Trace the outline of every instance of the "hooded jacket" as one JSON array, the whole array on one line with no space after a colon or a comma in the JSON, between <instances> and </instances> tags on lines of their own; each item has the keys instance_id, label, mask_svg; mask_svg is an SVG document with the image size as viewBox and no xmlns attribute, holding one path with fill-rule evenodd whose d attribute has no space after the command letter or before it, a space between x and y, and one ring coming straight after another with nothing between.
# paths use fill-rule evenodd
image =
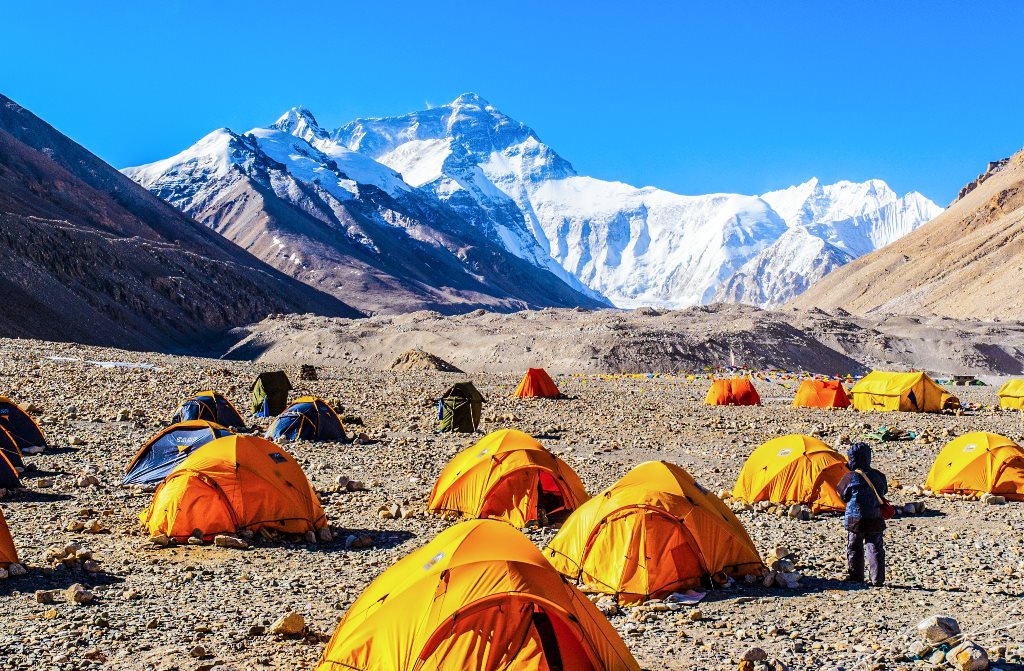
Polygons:
<instances>
[{"instance_id":1,"label":"hooded jacket","mask_svg":"<svg viewBox=\"0 0 1024 671\"><path fill-rule=\"evenodd\" d=\"M879 496L884 497L888 491L887 480L881 472L871 467L871 447L868 443L859 442L849 446L847 467L851 470L840 481L836 489L840 496L847 504L845 515L847 530L856 531L863 521L871 520L867 526L884 528ZM865 479L857 470L861 471L871 480L878 492L878 497Z\"/></svg>"}]
</instances>

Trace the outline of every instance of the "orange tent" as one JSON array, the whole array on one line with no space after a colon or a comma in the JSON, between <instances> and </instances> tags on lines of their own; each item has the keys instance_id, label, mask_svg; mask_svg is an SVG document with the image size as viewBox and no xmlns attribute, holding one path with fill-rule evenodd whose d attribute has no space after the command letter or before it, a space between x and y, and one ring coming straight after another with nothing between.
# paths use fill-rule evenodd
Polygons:
<instances>
[{"instance_id":1,"label":"orange tent","mask_svg":"<svg viewBox=\"0 0 1024 671\"><path fill-rule=\"evenodd\" d=\"M565 581L527 538L507 524L492 520L472 520L445 529L429 543L400 560L373 581L346 612L320 658L315 671L463 670L496 671L510 669L533 671L561 669L579 671L639 671L639 666L610 623L580 591Z\"/></svg>"},{"instance_id":2,"label":"orange tent","mask_svg":"<svg viewBox=\"0 0 1024 671\"><path fill-rule=\"evenodd\" d=\"M763 565L755 546L739 520L718 497L702 488L684 469L669 463L652 461L637 466L604 492L590 499L571 515L546 548L545 554L558 571L585 585L587 590L616 594L620 602L630 604L663 597L675 591L697 588L709 581L726 582L727 576L760 575Z\"/></svg>"},{"instance_id":3,"label":"orange tent","mask_svg":"<svg viewBox=\"0 0 1024 671\"><path fill-rule=\"evenodd\" d=\"M13 563L19 563L18 555L11 536L9 528L1 511L0 512L0 567L7 568Z\"/></svg>"},{"instance_id":4,"label":"orange tent","mask_svg":"<svg viewBox=\"0 0 1024 671\"><path fill-rule=\"evenodd\" d=\"M540 368L529 368L513 394L513 397L521 398L528 397L557 398L561 397L561 393L554 382L544 369Z\"/></svg>"},{"instance_id":5,"label":"orange tent","mask_svg":"<svg viewBox=\"0 0 1024 671\"><path fill-rule=\"evenodd\" d=\"M140 516L152 536L163 534L178 539L185 539L198 529L205 539L223 533L235 533L243 529L257 531L264 529L300 534L326 526L326 517L319 501L301 468L282 447L260 437L248 435L230 435L210 442L194 451L169 474L155 491L152 503Z\"/></svg>"},{"instance_id":6,"label":"orange tent","mask_svg":"<svg viewBox=\"0 0 1024 671\"><path fill-rule=\"evenodd\" d=\"M792 434L771 440L758 447L745 462L732 493L733 498L750 503L769 501L781 504L808 504L814 512L845 510L845 504L836 490L838 483L848 471L845 458L820 440L806 435Z\"/></svg>"},{"instance_id":7,"label":"orange tent","mask_svg":"<svg viewBox=\"0 0 1024 671\"><path fill-rule=\"evenodd\" d=\"M842 382L830 380L808 379L803 381L798 389L793 402L793 407L821 408L846 408L850 406L850 401Z\"/></svg>"},{"instance_id":8,"label":"orange tent","mask_svg":"<svg viewBox=\"0 0 1024 671\"><path fill-rule=\"evenodd\" d=\"M543 522L541 512L549 516L561 515L573 511L588 498L584 486L576 473L563 461L552 454L537 441L521 431L507 429L490 433L474 445L455 456L444 468L433 488L427 507L428 511L436 513L453 512L477 518L499 518L521 528L533 520Z\"/></svg>"},{"instance_id":9,"label":"orange tent","mask_svg":"<svg viewBox=\"0 0 1024 671\"><path fill-rule=\"evenodd\" d=\"M730 379L714 379L705 399L705 405L761 405L759 394L749 378L732 378Z\"/></svg>"},{"instance_id":10,"label":"orange tent","mask_svg":"<svg viewBox=\"0 0 1024 671\"><path fill-rule=\"evenodd\" d=\"M928 475L925 487L935 493L980 494L989 493L1002 496L1009 500L1024 501L1024 449L1009 438L997 434L982 432L974 432L960 436L946 445L936 459Z\"/></svg>"}]
</instances>

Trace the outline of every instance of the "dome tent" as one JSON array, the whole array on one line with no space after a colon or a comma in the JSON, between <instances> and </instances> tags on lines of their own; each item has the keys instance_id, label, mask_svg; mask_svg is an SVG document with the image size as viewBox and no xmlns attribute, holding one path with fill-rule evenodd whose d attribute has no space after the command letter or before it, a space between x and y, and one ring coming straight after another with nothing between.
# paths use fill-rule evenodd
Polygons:
<instances>
[{"instance_id":1,"label":"dome tent","mask_svg":"<svg viewBox=\"0 0 1024 671\"><path fill-rule=\"evenodd\" d=\"M222 533L235 533L244 529L255 531L265 529L294 534L303 534L326 526L326 518L319 500L302 470L293 457L278 445L257 436L230 435L208 443L191 454L170 473L158 487L149 506L139 517L152 536L162 534L181 540L197 531L206 539Z\"/></svg>"},{"instance_id":2,"label":"dome tent","mask_svg":"<svg viewBox=\"0 0 1024 671\"><path fill-rule=\"evenodd\" d=\"M272 424L266 433L266 438L273 440L338 441L343 441L347 439L344 426L339 416L324 400L311 396L303 396L291 404Z\"/></svg>"},{"instance_id":3,"label":"dome tent","mask_svg":"<svg viewBox=\"0 0 1024 671\"><path fill-rule=\"evenodd\" d=\"M322 654L315 671L391 671L416 669L498 671L509 669L595 671L639 671L639 666L610 623L580 591L565 581L526 537L505 523L491 520L464 521L439 533L432 541L395 563L368 586L347 611Z\"/></svg>"},{"instance_id":4,"label":"dome tent","mask_svg":"<svg viewBox=\"0 0 1024 671\"><path fill-rule=\"evenodd\" d=\"M566 521L544 551L554 567L566 576L583 584L590 590L616 594L620 603L634 604L682 590L691 589L745 575L761 575L763 564L753 543L740 521L718 497L702 488L684 469L668 463L651 461L638 465L617 482L579 507Z\"/></svg>"},{"instance_id":5,"label":"dome tent","mask_svg":"<svg viewBox=\"0 0 1024 671\"><path fill-rule=\"evenodd\" d=\"M871 411L938 412L951 407L959 407L959 399L938 386L927 374L920 372L898 373L894 372L872 371L854 385L851 391L854 408L859 411Z\"/></svg>"},{"instance_id":6,"label":"dome tent","mask_svg":"<svg viewBox=\"0 0 1024 671\"><path fill-rule=\"evenodd\" d=\"M998 391L998 396L1000 408L1005 409L1024 409L1024 379L1011 379L1004 383Z\"/></svg>"},{"instance_id":7,"label":"dome tent","mask_svg":"<svg viewBox=\"0 0 1024 671\"><path fill-rule=\"evenodd\" d=\"M766 501L782 504L807 504L815 513L845 510L845 505L835 488L847 471L847 459L818 439L806 435L792 434L770 440L756 448L744 464L732 494L734 498L751 504Z\"/></svg>"},{"instance_id":8,"label":"dome tent","mask_svg":"<svg viewBox=\"0 0 1024 671\"><path fill-rule=\"evenodd\" d=\"M927 477L925 488L935 493L946 493L980 495L986 493L1002 496L1009 500L1024 501L1024 449L1007 437L987 432L972 432L959 437L948 443L938 455Z\"/></svg>"},{"instance_id":9,"label":"dome tent","mask_svg":"<svg viewBox=\"0 0 1024 671\"><path fill-rule=\"evenodd\" d=\"M543 368L529 368L514 392L512 397L519 398L535 397L544 398L561 398L562 395L557 386L552 379Z\"/></svg>"},{"instance_id":10,"label":"dome tent","mask_svg":"<svg viewBox=\"0 0 1024 671\"><path fill-rule=\"evenodd\" d=\"M533 521L541 522L543 517L562 516L574 510L588 498L582 482L571 468L530 436L520 431L508 429L490 433L475 444L456 455L443 469L432 490L426 510L436 513L452 512L472 517L502 519L518 527L522 527Z\"/></svg>"},{"instance_id":11,"label":"dome tent","mask_svg":"<svg viewBox=\"0 0 1024 671\"><path fill-rule=\"evenodd\" d=\"M759 394L750 379L737 377L729 379L714 379L705 399L705 405L722 405L749 406L761 404Z\"/></svg>"},{"instance_id":12,"label":"dome tent","mask_svg":"<svg viewBox=\"0 0 1024 671\"><path fill-rule=\"evenodd\" d=\"M212 441L233 434L231 430L211 422L197 420L174 424L164 429L151 439L141 448L127 467L122 480L122 485L137 484L150 484L160 481L193 452L200 447Z\"/></svg>"},{"instance_id":13,"label":"dome tent","mask_svg":"<svg viewBox=\"0 0 1024 671\"><path fill-rule=\"evenodd\" d=\"M0 511L0 567L6 569L12 564L20 563L16 549L8 526L1 509Z\"/></svg>"},{"instance_id":14,"label":"dome tent","mask_svg":"<svg viewBox=\"0 0 1024 671\"><path fill-rule=\"evenodd\" d=\"M793 407L817 408L847 408L851 404L845 389L840 381L834 380L806 379L802 382L797 391L792 404Z\"/></svg>"},{"instance_id":15,"label":"dome tent","mask_svg":"<svg viewBox=\"0 0 1024 671\"><path fill-rule=\"evenodd\" d=\"M215 423L228 428L245 428L245 422L231 402L217 391L203 391L195 394L183 402L176 411L172 419L172 423L201 420Z\"/></svg>"},{"instance_id":16,"label":"dome tent","mask_svg":"<svg viewBox=\"0 0 1024 671\"><path fill-rule=\"evenodd\" d=\"M25 452L27 448L38 448L45 447L47 443L43 432L35 420L12 400L6 397L0 397L0 428L6 430L15 441L21 453Z\"/></svg>"}]
</instances>

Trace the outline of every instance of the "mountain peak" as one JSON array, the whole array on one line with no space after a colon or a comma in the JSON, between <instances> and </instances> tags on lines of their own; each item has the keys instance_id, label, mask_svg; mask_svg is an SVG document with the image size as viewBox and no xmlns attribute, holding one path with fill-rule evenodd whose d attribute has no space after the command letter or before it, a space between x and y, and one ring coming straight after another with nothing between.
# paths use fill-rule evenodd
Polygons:
<instances>
[{"instance_id":1,"label":"mountain peak","mask_svg":"<svg viewBox=\"0 0 1024 671\"><path fill-rule=\"evenodd\" d=\"M474 92L467 92L460 95L450 103L450 106L468 106L491 107L491 104L486 100Z\"/></svg>"},{"instance_id":2,"label":"mountain peak","mask_svg":"<svg viewBox=\"0 0 1024 671\"><path fill-rule=\"evenodd\" d=\"M300 105L290 109L281 116L271 127L301 138L308 140L321 139L327 137L327 133L320 127L311 111L307 108Z\"/></svg>"}]
</instances>

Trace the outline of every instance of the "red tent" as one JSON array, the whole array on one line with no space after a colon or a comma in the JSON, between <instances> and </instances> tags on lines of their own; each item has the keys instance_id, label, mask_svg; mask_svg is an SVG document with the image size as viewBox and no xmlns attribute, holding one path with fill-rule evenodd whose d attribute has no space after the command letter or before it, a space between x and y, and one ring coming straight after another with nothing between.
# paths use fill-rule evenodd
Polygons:
<instances>
[{"instance_id":1,"label":"red tent","mask_svg":"<svg viewBox=\"0 0 1024 671\"><path fill-rule=\"evenodd\" d=\"M557 398L561 397L561 393L554 382L544 369L540 368L530 368L525 375L514 392L513 397L521 398L526 397Z\"/></svg>"}]
</instances>

